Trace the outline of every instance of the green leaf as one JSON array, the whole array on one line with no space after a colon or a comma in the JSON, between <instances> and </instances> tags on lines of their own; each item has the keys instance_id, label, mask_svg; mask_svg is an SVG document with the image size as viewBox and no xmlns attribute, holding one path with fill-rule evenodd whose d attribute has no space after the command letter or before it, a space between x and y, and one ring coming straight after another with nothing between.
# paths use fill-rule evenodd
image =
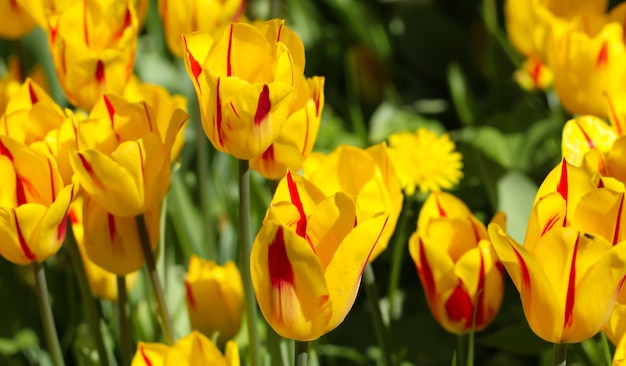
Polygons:
<instances>
[{"instance_id":1,"label":"green leaf","mask_svg":"<svg viewBox=\"0 0 626 366\"><path fill-rule=\"evenodd\" d=\"M497 184L498 200L498 209L506 213L507 217L507 232L518 242L523 243L528 221L534 200L538 187L532 180L522 173L517 171L509 171L499 179Z\"/></svg>"},{"instance_id":2,"label":"green leaf","mask_svg":"<svg viewBox=\"0 0 626 366\"><path fill-rule=\"evenodd\" d=\"M520 145L524 141L524 136L520 134L504 134L494 127L485 126L477 129L472 141L473 146L477 149L481 151L487 156L505 168L510 169L516 167L518 158L515 153Z\"/></svg>"},{"instance_id":3,"label":"green leaf","mask_svg":"<svg viewBox=\"0 0 626 366\"><path fill-rule=\"evenodd\" d=\"M551 349L551 344L541 339L534 334L526 323L522 323L501 329L476 339L477 344L508 351L516 354L531 355L539 355L547 349Z\"/></svg>"},{"instance_id":4,"label":"green leaf","mask_svg":"<svg viewBox=\"0 0 626 366\"><path fill-rule=\"evenodd\" d=\"M389 102L385 101L377 108L371 118L370 123L369 141L373 144L386 140L388 136L394 133L408 131L414 132L419 128L424 127L439 134L445 132L445 129L439 121L426 118L407 108L400 107Z\"/></svg>"},{"instance_id":5,"label":"green leaf","mask_svg":"<svg viewBox=\"0 0 626 366\"><path fill-rule=\"evenodd\" d=\"M7 356L13 355L25 349L38 347L38 338L35 332L30 329L23 329L16 333L13 339L0 338L0 354Z\"/></svg>"}]
</instances>

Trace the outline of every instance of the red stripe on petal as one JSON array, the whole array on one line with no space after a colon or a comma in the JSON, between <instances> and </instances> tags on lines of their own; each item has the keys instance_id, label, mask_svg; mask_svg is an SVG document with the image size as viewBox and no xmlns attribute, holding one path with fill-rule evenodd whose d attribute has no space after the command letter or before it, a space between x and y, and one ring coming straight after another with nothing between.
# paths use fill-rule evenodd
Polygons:
<instances>
[{"instance_id":1,"label":"red stripe on petal","mask_svg":"<svg viewBox=\"0 0 626 366\"><path fill-rule=\"evenodd\" d=\"M108 230L109 237L112 243L114 242L114 239L116 231L115 217L111 214L107 214Z\"/></svg>"},{"instance_id":2,"label":"red stripe on petal","mask_svg":"<svg viewBox=\"0 0 626 366\"><path fill-rule=\"evenodd\" d=\"M254 119L254 123L257 127L267 120L269 114L271 109L271 104L269 88L267 84L265 84L260 94L255 115Z\"/></svg>"},{"instance_id":3,"label":"red stripe on petal","mask_svg":"<svg viewBox=\"0 0 626 366\"><path fill-rule=\"evenodd\" d=\"M147 355L146 355L144 347L140 347L140 352L143 360L146 364L148 366L153 366L151 361Z\"/></svg>"},{"instance_id":4,"label":"red stripe on petal","mask_svg":"<svg viewBox=\"0 0 626 366\"><path fill-rule=\"evenodd\" d=\"M215 118L214 123L216 127L217 131L218 139L220 146L223 147L224 145L222 125L223 121L222 114L222 109L220 95L220 80L219 76L217 80L216 91L216 103Z\"/></svg>"},{"instance_id":5,"label":"red stripe on petal","mask_svg":"<svg viewBox=\"0 0 626 366\"><path fill-rule=\"evenodd\" d=\"M101 189L104 189L104 185L96 175L91 165L87 160L82 153L78 153L78 155L81 161L81 163L86 171L90 178L94 183L96 185Z\"/></svg>"},{"instance_id":6,"label":"red stripe on petal","mask_svg":"<svg viewBox=\"0 0 626 366\"><path fill-rule=\"evenodd\" d=\"M193 309L191 310L195 310L196 304L192 290L190 285L189 282L185 281L185 285L186 297L188 301L189 306Z\"/></svg>"},{"instance_id":7,"label":"red stripe on petal","mask_svg":"<svg viewBox=\"0 0 626 366\"><path fill-rule=\"evenodd\" d=\"M568 182L567 163L565 159L563 159L561 165L561 174L560 179L557 186L557 192L561 194L562 198L567 202L568 196Z\"/></svg>"},{"instance_id":8,"label":"red stripe on petal","mask_svg":"<svg viewBox=\"0 0 626 366\"><path fill-rule=\"evenodd\" d=\"M577 126L580 130L587 142L588 147L591 149L593 149L595 145L594 144L592 140L580 124L578 120L575 120L575 122Z\"/></svg>"},{"instance_id":9,"label":"red stripe on petal","mask_svg":"<svg viewBox=\"0 0 626 366\"><path fill-rule=\"evenodd\" d=\"M31 81L28 86L29 88L29 95L31 100L31 104L33 105L38 103L38 99L33 88L32 83Z\"/></svg>"},{"instance_id":10,"label":"red stripe on petal","mask_svg":"<svg viewBox=\"0 0 626 366\"><path fill-rule=\"evenodd\" d=\"M596 61L596 66L599 67L607 64L609 55L608 54L608 46L606 41L605 40L602 44L601 48Z\"/></svg>"},{"instance_id":11,"label":"red stripe on petal","mask_svg":"<svg viewBox=\"0 0 626 366\"><path fill-rule=\"evenodd\" d=\"M284 286L294 287L294 279L293 270L287 254L284 238L283 226L279 226L274 239L268 249L268 268L272 287L280 293Z\"/></svg>"},{"instance_id":12,"label":"red stripe on petal","mask_svg":"<svg viewBox=\"0 0 626 366\"><path fill-rule=\"evenodd\" d=\"M150 132L152 132L154 131L152 119L147 103L144 100L143 103L144 110L149 127Z\"/></svg>"},{"instance_id":13,"label":"red stripe on petal","mask_svg":"<svg viewBox=\"0 0 626 366\"><path fill-rule=\"evenodd\" d=\"M293 177L291 172L288 172L287 176L287 180L290 197L292 203L298 211L300 217L297 223L296 228L296 234L303 238L306 238L307 218L303 208L302 202L300 198L296 183L294 182Z\"/></svg>"},{"instance_id":14,"label":"red stripe on petal","mask_svg":"<svg viewBox=\"0 0 626 366\"><path fill-rule=\"evenodd\" d=\"M265 161L273 161L275 160L273 144L272 144L262 153L261 158Z\"/></svg>"},{"instance_id":15,"label":"red stripe on petal","mask_svg":"<svg viewBox=\"0 0 626 366\"><path fill-rule=\"evenodd\" d=\"M559 219L559 216L555 215L556 216L552 216L547 222L542 231L540 236L542 237L545 233L552 229Z\"/></svg>"},{"instance_id":16,"label":"red stripe on petal","mask_svg":"<svg viewBox=\"0 0 626 366\"><path fill-rule=\"evenodd\" d=\"M616 245L619 237L620 232L621 220L621 216L623 207L624 199L624 193L622 193L619 207L616 219L615 228L614 234L612 242L613 245Z\"/></svg>"},{"instance_id":17,"label":"red stripe on petal","mask_svg":"<svg viewBox=\"0 0 626 366\"><path fill-rule=\"evenodd\" d=\"M24 255L28 261L34 261L36 258L35 254L29 248L21 230L16 212L14 212L14 219L20 247Z\"/></svg>"},{"instance_id":18,"label":"red stripe on petal","mask_svg":"<svg viewBox=\"0 0 626 366\"><path fill-rule=\"evenodd\" d=\"M615 126L617 130L618 135L620 136L624 133L622 133L621 123L618 114L616 113L612 98L607 93L607 99L609 107L609 112L612 117L613 121L615 122Z\"/></svg>"},{"instance_id":19,"label":"red stripe on petal","mask_svg":"<svg viewBox=\"0 0 626 366\"><path fill-rule=\"evenodd\" d=\"M475 301L477 309L475 310L476 314L476 319L475 324L477 328L482 326L485 322L484 300L485 294L485 267L483 254L481 251L480 256L480 260L479 279L478 284Z\"/></svg>"},{"instance_id":20,"label":"red stripe on petal","mask_svg":"<svg viewBox=\"0 0 626 366\"><path fill-rule=\"evenodd\" d=\"M568 287L566 298L565 309L564 328L566 329L572 326L573 322L573 315L575 298L576 276L576 262L578 247L578 239L577 237L573 250L572 258L569 276Z\"/></svg>"},{"instance_id":21,"label":"red stripe on petal","mask_svg":"<svg viewBox=\"0 0 626 366\"><path fill-rule=\"evenodd\" d=\"M539 60L534 60L531 70L531 77L533 81L534 87L538 89L540 88L540 84L539 84L542 68L542 64Z\"/></svg>"},{"instance_id":22,"label":"red stripe on petal","mask_svg":"<svg viewBox=\"0 0 626 366\"><path fill-rule=\"evenodd\" d=\"M470 296L466 290L463 282L459 279L458 283L446 301L444 306L447 314L450 320L455 323L459 323L463 322L465 328L470 328L472 323L473 309L472 301Z\"/></svg>"},{"instance_id":23,"label":"red stripe on petal","mask_svg":"<svg viewBox=\"0 0 626 366\"><path fill-rule=\"evenodd\" d=\"M447 215L440 202L438 198L439 198L438 195L435 194L435 201L437 205L438 211L440 216L444 218L448 216Z\"/></svg>"},{"instance_id":24,"label":"red stripe on petal","mask_svg":"<svg viewBox=\"0 0 626 366\"><path fill-rule=\"evenodd\" d=\"M371 247L366 259L365 260L362 265L360 271L361 276L363 272L365 267L369 261L370 258L386 226L388 222L389 218L389 216L387 216L383 225L374 243ZM355 216L355 228L357 225L357 219Z\"/></svg>"},{"instance_id":25,"label":"red stripe on petal","mask_svg":"<svg viewBox=\"0 0 626 366\"><path fill-rule=\"evenodd\" d=\"M185 49L188 56L189 61L191 70L194 78L199 88L200 84L198 79L203 70L199 62L194 58L192 53L189 50L186 37L183 37L183 38L185 45Z\"/></svg>"},{"instance_id":26,"label":"red stripe on petal","mask_svg":"<svg viewBox=\"0 0 626 366\"><path fill-rule=\"evenodd\" d=\"M509 243L515 254L519 265L522 277L522 285L524 290L526 290L530 289L531 283L531 281L529 271L527 266L523 258L519 253L515 247L513 246L514 244ZM526 294L527 297L530 294Z\"/></svg>"},{"instance_id":27,"label":"red stripe on petal","mask_svg":"<svg viewBox=\"0 0 626 366\"><path fill-rule=\"evenodd\" d=\"M63 241L66 235L67 223L66 224L67 218L67 216L64 216L62 220L57 229L57 239L59 242Z\"/></svg>"},{"instance_id":28,"label":"red stripe on petal","mask_svg":"<svg viewBox=\"0 0 626 366\"><path fill-rule=\"evenodd\" d=\"M425 293L429 302L434 304L437 298L436 285L432 271L426 255L423 242L421 238L419 238L419 244L420 260L418 264L416 265L418 273L423 285Z\"/></svg>"},{"instance_id":29,"label":"red stripe on petal","mask_svg":"<svg viewBox=\"0 0 626 366\"><path fill-rule=\"evenodd\" d=\"M301 153L304 157L304 155L307 149L309 135L310 125L310 120L308 111L305 110L305 133L303 147Z\"/></svg>"},{"instance_id":30,"label":"red stripe on petal","mask_svg":"<svg viewBox=\"0 0 626 366\"><path fill-rule=\"evenodd\" d=\"M106 83L105 82L105 69L102 60L98 60L96 67L95 74L95 78L98 84L101 86Z\"/></svg>"},{"instance_id":31,"label":"red stripe on petal","mask_svg":"<svg viewBox=\"0 0 626 366\"><path fill-rule=\"evenodd\" d=\"M232 70L231 57L232 51L233 31L233 24L231 24L229 30L229 39L227 53L227 75L228 77L232 76Z\"/></svg>"}]
</instances>

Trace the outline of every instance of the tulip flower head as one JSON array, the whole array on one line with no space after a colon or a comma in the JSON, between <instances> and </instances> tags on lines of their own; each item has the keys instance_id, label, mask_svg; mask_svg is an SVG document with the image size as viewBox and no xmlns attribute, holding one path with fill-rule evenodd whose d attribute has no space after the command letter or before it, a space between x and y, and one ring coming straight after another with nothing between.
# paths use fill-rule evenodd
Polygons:
<instances>
[{"instance_id":1,"label":"tulip flower head","mask_svg":"<svg viewBox=\"0 0 626 366\"><path fill-rule=\"evenodd\" d=\"M296 93L296 98L292 110L284 124L278 137L260 156L250 160L250 167L269 179L280 179L286 174L287 170L296 171L301 170L304 160L310 155L316 140L324 104L324 77L305 78L303 76Z\"/></svg>"},{"instance_id":2,"label":"tulip flower head","mask_svg":"<svg viewBox=\"0 0 626 366\"><path fill-rule=\"evenodd\" d=\"M216 343L222 344L236 336L240 328L243 309L243 285L241 276L237 267L231 260L222 266L217 265L216 261L206 261L192 254L185 280L187 310L192 328L199 331L211 339L215 333L220 333Z\"/></svg>"},{"instance_id":3,"label":"tulip flower head","mask_svg":"<svg viewBox=\"0 0 626 366\"><path fill-rule=\"evenodd\" d=\"M199 365L232 366L240 366L239 351L235 342L231 341L226 344L225 354L222 354L215 344L209 339L197 331L193 331L192 333L178 341L172 346L168 346L158 343L149 343L139 342L135 355L130 366L194 366Z\"/></svg>"},{"instance_id":4,"label":"tulip flower head","mask_svg":"<svg viewBox=\"0 0 626 366\"><path fill-rule=\"evenodd\" d=\"M482 330L493 320L501 305L503 293L503 271L490 242L484 225L475 218L467 206L452 194L441 192L435 192L428 197L419 214L417 231L409 239L409 249L425 291L427 301L432 314L441 325L449 332L456 334L468 333L473 329ZM504 216L498 213L492 221L504 224Z\"/></svg>"},{"instance_id":5,"label":"tulip flower head","mask_svg":"<svg viewBox=\"0 0 626 366\"><path fill-rule=\"evenodd\" d=\"M32 30L35 26L35 21L19 1L13 0L2 0L0 3L0 37L4 38L15 39L20 38Z\"/></svg>"},{"instance_id":6,"label":"tulip flower head","mask_svg":"<svg viewBox=\"0 0 626 366\"><path fill-rule=\"evenodd\" d=\"M2 181L0 195L0 255L15 264L27 264L34 261L42 262L56 253L64 240L66 227L65 221L72 201L78 192L78 186L74 184L65 186L57 167L56 160L47 152L27 146L7 136L0 136L0 177Z\"/></svg>"},{"instance_id":7,"label":"tulip flower head","mask_svg":"<svg viewBox=\"0 0 626 366\"><path fill-rule=\"evenodd\" d=\"M188 74L194 85L201 110L203 127L208 138L217 150L230 154L239 159L249 160L258 157L265 152L278 137L282 127L293 108L295 93L304 70L304 47L297 35L284 25L283 21L273 20L253 25L233 22L214 43L208 33L196 33L183 36L185 48L185 62Z\"/></svg>"},{"instance_id":8,"label":"tulip flower head","mask_svg":"<svg viewBox=\"0 0 626 366\"><path fill-rule=\"evenodd\" d=\"M75 1L48 16L48 38L57 76L69 101L74 105L87 111L91 109L103 93L122 93L131 75L135 55L138 27L134 4L132 0L88 0L84 1Z\"/></svg>"},{"instance_id":9,"label":"tulip flower head","mask_svg":"<svg viewBox=\"0 0 626 366\"><path fill-rule=\"evenodd\" d=\"M384 212L358 223L355 198L341 191L328 197L316 186L304 177L288 172L285 178L280 181L262 227L256 237L252 248L250 265L254 291L261 310L268 323L281 336L301 341L314 340L334 329L343 321L355 300L360 284L361 274L385 227L389 216Z\"/></svg>"},{"instance_id":10,"label":"tulip flower head","mask_svg":"<svg viewBox=\"0 0 626 366\"><path fill-rule=\"evenodd\" d=\"M394 231L402 208L403 198L401 187L393 166L390 159L388 149L384 142L364 150L353 146L341 145L327 156L317 153L312 154L304 163L304 176L321 189L325 195L329 196L337 192L345 192L355 197L357 208L357 221L362 222L382 212L386 212L389 216L386 226L374 250L370 256L370 262L374 260L387 246L389 240Z\"/></svg>"},{"instance_id":11,"label":"tulip flower head","mask_svg":"<svg viewBox=\"0 0 626 366\"><path fill-rule=\"evenodd\" d=\"M181 34L190 34L198 31L207 33L213 35L217 35L232 22L240 21L245 10L246 0L228 0L224 1L212 0L159 0L159 14L161 18L168 47L173 54L177 57L182 58L185 51L184 45L181 41Z\"/></svg>"},{"instance_id":12,"label":"tulip flower head","mask_svg":"<svg viewBox=\"0 0 626 366\"><path fill-rule=\"evenodd\" d=\"M455 150L455 145L446 133L439 137L433 132L425 128L419 128L416 133L403 132L394 134L389 137L389 147L391 158L403 188L407 195L413 195L417 186L422 193L444 189L450 189L459 182L463 175L462 170L462 155Z\"/></svg>"}]
</instances>

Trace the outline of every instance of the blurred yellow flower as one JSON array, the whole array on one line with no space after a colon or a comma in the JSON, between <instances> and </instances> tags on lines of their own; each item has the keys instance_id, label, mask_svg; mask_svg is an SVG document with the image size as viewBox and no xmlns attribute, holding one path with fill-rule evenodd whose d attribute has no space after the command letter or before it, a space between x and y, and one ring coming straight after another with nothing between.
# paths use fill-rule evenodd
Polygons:
<instances>
[{"instance_id":1,"label":"blurred yellow flower","mask_svg":"<svg viewBox=\"0 0 626 366\"><path fill-rule=\"evenodd\" d=\"M546 89L552 85L554 77L552 70L538 58L534 56L529 56L521 67L516 70L513 76L516 82L523 88L529 91Z\"/></svg>"},{"instance_id":2,"label":"blurred yellow flower","mask_svg":"<svg viewBox=\"0 0 626 366\"><path fill-rule=\"evenodd\" d=\"M221 345L236 336L240 328L243 309L243 285L240 273L234 262L230 261L221 266L214 261L206 261L192 254L185 280L186 298L187 308L192 329L196 330L213 339L214 333L219 333L217 343Z\"/></svg>"},{"instance_id":3,"label":"blurred yellow flower","mask_svg":"<svg viewBox=\"0 0 626 366\"><path fill-rule=\"evenodd\" d=\"M413 195L417 185L421 193L450 189L463 177L462 168L462 155L455 150L455 145L446 133L439 137L433 132L425 128L419 128L416 133L404 132L394 134L389 137L389 152L402 186L407 195Z\"/></svg>"}]
</instances>

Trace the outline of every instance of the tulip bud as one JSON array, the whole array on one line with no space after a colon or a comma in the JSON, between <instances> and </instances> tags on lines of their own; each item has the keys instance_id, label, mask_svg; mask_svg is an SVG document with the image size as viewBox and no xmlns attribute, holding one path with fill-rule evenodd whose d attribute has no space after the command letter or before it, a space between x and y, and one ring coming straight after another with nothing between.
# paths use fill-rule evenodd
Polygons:
<instances>
[{"instance_id":1,"label":"tulip bud","mask_svg":"<svg viewBox=\"0 0 626 366\"><path fill-rule=\"evenodd\" d=\"M221 345L235 337L239 331L241 322L243 307L243 285L240 273L234 262L230 261L220 267L215 261L206 261L192 254L185 280L187 308L192 329L197 330L211 339L216 332L220 334L216 342Z\"/></svg>"},{"instance_id":2,"label":"tulip bud","mask_svg":"<svg viewBox=\"0 0 626 366\"><path fill-rule=\"evenodd\" d=\"M25 35L35 27L35 22L19 1L13 0L2 0L0 3L0 37L4 38L15 39L19 38Z\"/></svg>"}]
</instances>

